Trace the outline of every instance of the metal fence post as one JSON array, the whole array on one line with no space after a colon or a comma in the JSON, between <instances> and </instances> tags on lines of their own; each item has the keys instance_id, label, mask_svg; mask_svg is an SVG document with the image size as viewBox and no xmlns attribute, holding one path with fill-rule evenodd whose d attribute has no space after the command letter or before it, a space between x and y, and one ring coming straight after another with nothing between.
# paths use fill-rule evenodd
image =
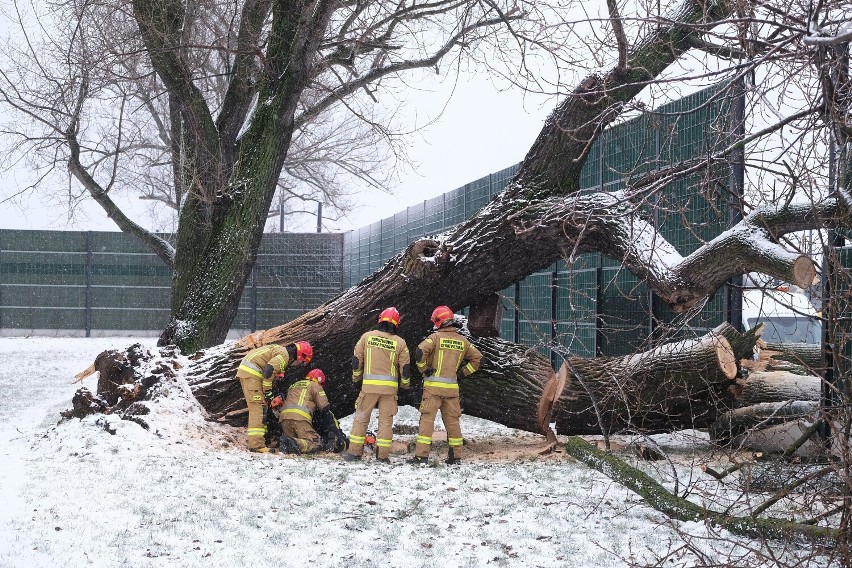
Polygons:
<instances>
[{"instance_id":1,"label":"metal fence post","mask_svg":"<svg viewBox=\"0 0 852 568\"><path fill-rule=\"evenodd\" d=\"M516 282L514 286L514 321L513 336L514 334L513 343L520 343L520 282Z\"/></svg>"},{"instance_id":2,"label":"metal fence post","mask_svg":"<svg viewBox=\"0 0 852 568\"><path fill-rule=\"evenodd\" d=\"M553 269L551 273L551 345L550 354L551 364L555 369L557 366L556 358L557 354L554 349L557 342L557 324L558 282L558 262L553 264Z\"/></svg>"},{"instance_id":3,"label":"metal fence post","mask_svg":"<svg viewBox=\"0 0 852 568\"><path fill-rule=\"evenodd\" d=\"M85 302L84 319L85 337L91 337L93 295L92 290L93 268L93 235L92 231L86 231L86 254L85 277Z\"/></svg>"},{"instance_id":4,"label":"metal fence post","mask_svg":"<svg viewBox=\"0 0 852 568\"><path fill-rule=\"evenodd\" d=\"M823 301L822 336L821 341L824 359L824 378L820 404L821 413L824 413L838 401L837 381L843 377L838 361L842 338L838 337L844 330L840 330L839 307L836 296L835 279L837 273L843 273L839 248L845 246L845 238L840 231L830 229L823 257L823 280L822 285ZM847 153L842 150L841 155L846 157L846 162L840 163L834 134L830 135L829 158L829 188L831 197L835 196L841 186L845 189L849 188L852 167L849 162ZM849 81L849 43L844 43L834 47L839 65L832 70L832 79L837 83L845 83ZM829 444L831 431L827 421L823 421L820 434L825 444Z\"/></svg>"},{"instance_id":5,"label":"metal fence post","mask_svg":"<svg viewBox=\"0 0 852 568\"><path fill-rule=\"evenodd\" d=\"M742 220L743 214L745 175L745 151L743 146L739 146L732 153L730 163L728 218L729 226L733 226ZM731 278L726 285L727 317L728 322L739 331L743 331L742 312L742 290L744 286L744 277L740 275ZM731 111L732 131L732 136L736 142L742 142L745 137L745 88L744 79L739 79L732 87L734 91L733 103Z\"/></svg>"},{"instance_id":6,"label":"metal fence post","mask_svg":"<svg viewBox=\"0 0 852 568\"><path fill-rule=\"evenodd\" d=\"M250 327L252 332L257 331L257 286L256 271L253 267L251 274L251 296Z\"/></svg>"},{"instance_id":7,"label":"metal fence post","mask_svg":"<svg viewBox=\"0 0 852 568\"><path fill-rule=\"evenodd\" d=\"M598 357L603 356L602 341L603 334L601 316L602 279L603 279L602 273L603 269L600 265L600 256L598 259L599 264L596 270L595 303L595 334L594 338L595 344L594 348L595 356Z\"/></svg>"}]
</instances>

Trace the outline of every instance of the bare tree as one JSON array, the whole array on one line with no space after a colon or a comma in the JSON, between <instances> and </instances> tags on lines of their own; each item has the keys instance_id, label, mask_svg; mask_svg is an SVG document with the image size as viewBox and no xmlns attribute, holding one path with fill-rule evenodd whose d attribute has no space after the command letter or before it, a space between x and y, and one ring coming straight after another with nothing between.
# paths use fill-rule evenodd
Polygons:
<instances>
[{"instance_id":1,"label":"bare tree","mask_svg":"<svg viewBox=\"0 0 852 568\"><path fill-rule=\"evenodd\" d=\"M84 2L48 4L45 12L25 14L23 3L11 6L20 34L6 44L0 96L23 126L6 129L15 148L46 171L64 167L121 228L149 245L174 271L171 320L160 339L188 350L221 342L230 326L273 202L286 204L290 196L317 198L321 186L330 204L346 204L341 189L346 178L382 186L385 159L375 148L395 150L395 140L372 103L401 88L398 78L419 69L439 69L444 62L460 61L468 50L501 43L496 33L521 17L524 7L512 3L438 2L428 4L247 1L243 3L152 1L109 3ZM126 186L146 187L146 196L180 208L174 246L141 227L112 198ZM329 121L331 111L352 115L348 122Z\"/></svg>"}]
</instances>

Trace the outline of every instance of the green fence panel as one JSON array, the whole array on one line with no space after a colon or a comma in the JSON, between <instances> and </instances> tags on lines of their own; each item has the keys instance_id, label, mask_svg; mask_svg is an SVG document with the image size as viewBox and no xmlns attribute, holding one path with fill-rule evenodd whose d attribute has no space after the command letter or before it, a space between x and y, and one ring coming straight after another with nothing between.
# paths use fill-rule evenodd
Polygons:
<instances>
[{"instance_id":1,"label":"green fence panel","mask_svg":"<svg viewBox=\"0 0 852 568\"><path fill-rule=\"evenodd\" d=\"M0 318L0 329L16 329L29 330L33 329L56 330L80 330L85 328L85 308L67 308L51 306L12 307L4 306Z\"/></svg>"},{"instance_id":2,"label":"green fence panel","mask_svg":"<svg viewBox=\"0 0 852 568\"><path fill-rule=\"evenodd\" d=\"M406 247L412 242L424 236L425 234L425 214L426 202L424 201L423 203L407 208L408 219L408 223L406 241Z\"/></svg>"},{"instance_id":3,"label":"green fence panel","mask_svg":"<svg viewBox=\"0 0 852 568\"><path fill-rule=\"evenodd\" d=\"M427 200L425 204L424 234L429 235L436 235L444 231L446 226L444 217L445 213L444 205L445 195Z\"/></svg>"},{"instance_id":4,"label":"green fence panel","mask_svg":"<svg viewBox=\"0 0 852 568\"><path fill-rule=\"evenodd\" d=\"M490 186L490 180L488 175L475 181L470 183L465 186L466 208L466 217L470 218L482 209L491 199Z\"/></svg>"},{"instance_id":5,"label":"green fence panel","mask_svg":"<svg viewBox=\"0 0 852 568\"><path fill-rule=\"evenodd\" d=\"M465 208L465 203L464 188L459 188L445 194L445 229L456 225L467 219Z\"/></svg>"},{"instance_id":6,"label":"green fence panel","mask_svg":"<svg viewBox=\"0 0 852 568\"><path fill-rule=\"evenodd\" d=\"M0 329L17 329L122 330L161 330L168 321L170 312L171 270L154 254L134 239L122 233L90 232L8 231L0 229ZM254 272L247 284L233 329L270 327L284 323L339 294L344 280L343 235L305 233L301 234L266 234L261 242Z\"/></svg>"},{"instance_id":7,"label":"green fence panel","mask_svg":"<svg viewBox=\"0 0 852 568\"><path fill-rule=\"evenodd\" d=\"M597 326L593 323L558 322L556 325L556 342L559 347L555 349L559 357L567 356L574 357L594 357L596 353L596 338ZM561 359L557 358L554 365L558 368L561 364Z\"/></svg>"}]
</instances>

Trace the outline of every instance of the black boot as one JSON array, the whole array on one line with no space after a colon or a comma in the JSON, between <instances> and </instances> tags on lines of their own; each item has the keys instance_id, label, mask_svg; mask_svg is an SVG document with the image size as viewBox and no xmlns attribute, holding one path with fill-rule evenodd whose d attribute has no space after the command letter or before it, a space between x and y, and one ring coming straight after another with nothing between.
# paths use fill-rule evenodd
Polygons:
<instances>
[{"instance_id":1,"label":"black boot","mask_svg":"<svg viewBox=\"0 0 852 568\"><path fill-rule=\"evenodd\" d=\"M455 458L454 452L452 447L450 447L448 453L448 457L445 461L446 464L451 465L458 465L462 462L460 458Z\"/></svg>"},{"instance_id":2,"label":"black boot","mask_svg":"<svg viewBox=\"0 0 852 568\"><path fill-rule=\"evenodd\" d=\"M298 442L293 438L282 434L279 438L279 448L281 452L289 454L300 454L300 448Z\"/></svg>"},{"instance_id":3,"label":"black boot","mask_svg":"<svg viewBox=\"0 0 852 568\"><path fill-rule=\"evenodd\" d=\"M407 463L414 465L424 465L428 464L428 458L426 457L414 456L414 457L408 460L407 459Z\"/></svg>"}]
</instances>

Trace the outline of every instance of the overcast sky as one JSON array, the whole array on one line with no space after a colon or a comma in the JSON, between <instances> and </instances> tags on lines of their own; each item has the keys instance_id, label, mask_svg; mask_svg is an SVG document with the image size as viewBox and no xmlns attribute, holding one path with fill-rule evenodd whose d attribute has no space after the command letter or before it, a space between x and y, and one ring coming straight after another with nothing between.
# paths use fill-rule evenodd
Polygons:
<instances>
[{"instance_id":1,"label":"overcast sky","mask_svg":"<svg viewBox=\"0 0 852 568\"><path fill-rule=\"evenodd\" d=\"M392 215L408 206L416 204L521 161L543 125L545 118L557 103L554 99L525 93L519 89L499 90L485 77L474 77L458 83L450 99L451 84L436 85L420 93L418 101L406 107L408 112L422 117L424 113L433 115L449 97L446 110L438 121L413 136L408 156L416 163L417 171L405 171L393 196L373 190L362 194L356 199L361 205L346 218L335 223L326 220L325 226L331 230L346 231L360 227ZM4 173L0 185L0 227L10 229L90 230L117 231L117 227L92 200L69 215L67 188L49 195L29 193L18 195L26 179L26 171L18 170ZM116 199L136 211L135 220L145 225L145 210L135 198ZM294 230L316 231L316 217L305 217ZM73 184L72 189L80 191L79 184Z\"/></svg>"}]
</instances>

